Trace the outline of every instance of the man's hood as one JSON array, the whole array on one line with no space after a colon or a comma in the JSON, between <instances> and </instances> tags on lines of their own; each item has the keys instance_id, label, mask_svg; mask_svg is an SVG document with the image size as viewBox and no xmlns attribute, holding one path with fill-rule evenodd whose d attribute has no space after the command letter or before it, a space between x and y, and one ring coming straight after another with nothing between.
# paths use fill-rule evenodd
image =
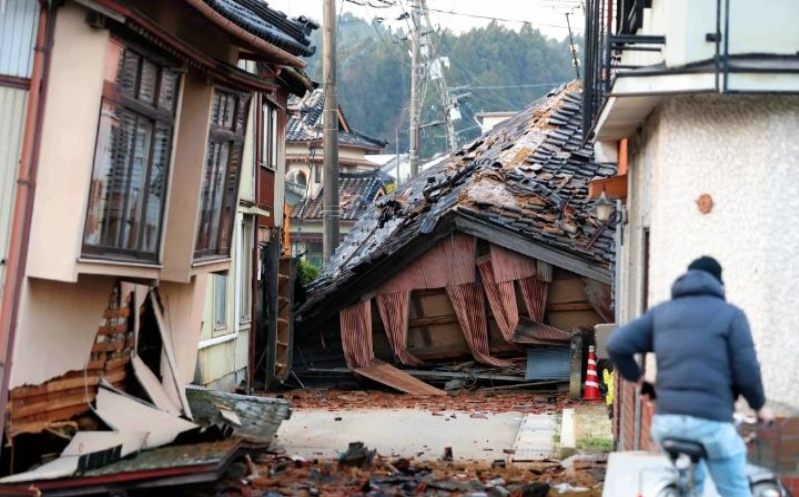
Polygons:
<instances>
[{"instance_id":1,"label":"man's hood","mask_svg":"<svg viewBox=\"0 0 799 497\"><path fill-rule=\"evenodd\" d=\"M725 300L725 291L723 285L712 275L707 272L700 270L689 270L677 279L672 287L672 298L678 298L693 295L708 295L715 296Z\"/></svg>"}]
</instances>

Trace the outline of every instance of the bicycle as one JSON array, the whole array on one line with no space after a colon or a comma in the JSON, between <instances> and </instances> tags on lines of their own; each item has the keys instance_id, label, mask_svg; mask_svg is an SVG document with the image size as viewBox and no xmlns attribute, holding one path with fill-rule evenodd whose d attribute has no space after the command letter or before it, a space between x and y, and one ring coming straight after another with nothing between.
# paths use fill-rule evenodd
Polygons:
<instances>
[{"instance_id":1,"label":"bicycle","mask_svg":"<svg viewBox=\"0 0 799 497\"><path fill-rule=\"evenodd\" d=\"M698 442L676 438L664 438L661 445L671 463L671 476L661 480L654 487L652 493L648 492L645 494L657 497L699 497L696 492L696 467L707 455L704 446ZM774 474L766 469L758 466L748 465L747 470L753 497L793 497ZM757 421L753 422L740 416L736 416L736 427L740 430L742 426L747 425L753 426L758 425ZM754 442L756 438L756 432L752 431L744 440L748 445ZM639 474L639 497L645 497L641 484L643 480Z\"/></svg>"}]
</instances>

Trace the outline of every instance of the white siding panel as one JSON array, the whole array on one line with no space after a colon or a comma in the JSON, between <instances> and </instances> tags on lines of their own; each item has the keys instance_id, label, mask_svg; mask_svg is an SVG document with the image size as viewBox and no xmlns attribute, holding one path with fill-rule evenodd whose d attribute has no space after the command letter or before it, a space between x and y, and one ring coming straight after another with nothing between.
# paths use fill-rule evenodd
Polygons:
<instances>
[{"instance_id":1,"label":"white siding panel","mask_svg":"<svg viewBox=\"0 0 799 497\"><path fill-rule=\"evenodd\" d=\"M27 91L0 86L0 116L4 116L0 121L0 258L3 262L0 266L0 297L4 286L4 281L6 269L5 261L7 257L11 219L20 154L27 103Z\"/></svg>"},{"instance_id":2,"label":"white siding panel","mask_svg":"<svg viewBox=\"0 0 799 497\"><path fill-rule=\"evenodd\" d=\"M0 10L0 75L5 75L24 78L31 76L39 8L39 2L35 0L5 0L5 11Z\"/></svg>"}]
</instances>

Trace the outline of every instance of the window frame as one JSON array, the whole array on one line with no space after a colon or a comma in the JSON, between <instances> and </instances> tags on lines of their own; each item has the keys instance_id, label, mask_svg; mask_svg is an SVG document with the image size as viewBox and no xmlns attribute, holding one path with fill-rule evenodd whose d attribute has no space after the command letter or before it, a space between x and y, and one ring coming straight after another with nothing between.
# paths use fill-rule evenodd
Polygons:
<instances>
[{"instance_id":1,"label":"window frame","mask_svg":"<svg viewBox=\"0 0 799 497\"><path fill-rule=\"evenodd\" d=\"M278 107L266 98L261 98L260 116L262 135L260 138L260 166L276 172L279 158L279 141L278 137L279 123L279 116Z\"/></svg>"},{"instance_id":2,"label":"window frame","mask_svg":"<svg viewBox=\"0 0 799 497\"><path fill-rule=\"evenodd\" d=\"M228 311L227 302L228 304L229 276L226 274L213 274L213 328L212 326L214 336L227 333L219 333L228 330Z\"/></svg>"},{"instance_id":3,"label":"window frame","mask_svg":"<svg viewBox=\"0 0 799 497\"><path fill-rule=\"evenodd\" d=\"M250 324L252 321L252 303L253 291L252 287L253 265L253 247L255 234L255 222L253 218L244 215L240 224L241 228L238 243L241 243L241 257L237 260L240 282L240 287L239 308L237 311L237 318L240 324Z\"/></svg>"},{"instance_id":4,"label":"window frame","mask_svg":"<svg viewBox=\"0 0 799 497\"><path fill-rule=\"evenodd\" d=\"M126 53L131 52L138 58L134 85L129 96L122 88L120 81L107 81L108 67L104 76L94 149L92 171L81 243L81 255L91 259L158 263L160 259L165 223L165 217L176 128L178 103L181 97L181 71L178 64L156 50L120 36L112 35L107 42L110 50L119 50L119 64L123 63ZM125 113L133 118L134 126L130 142L131 155L124 157L123 166L128 181L124 193L122 212L127 213L133 201L131 171L142 123L149 125L149 142L146 148L146 161L142 193L140 218L135 231L135 244L133 248L124 247L122 229L116 236L115 244L103 244L102 239L107 236L104 232L96 243L87 240L100 224L105 230L112 221L107 210L100 212L96 203L108 203L108 193L93 195L96 170L104 158L102 149L113 146L112 124L108 124L112 119L121 122ZM156 162L157 134L166 129L166 144L163 151L163 168L160 189L159 219L155 236L155 245L151 251L144 248L146 227L147 207L151 196L157 191L152 187ZM148 102L141 96L143 73L147 64L154 68L155 74L152 90L152 102ZM171 106L162 106L162 95L166 75L171 75L174 83ZM130 219L118 218L116 222L127 223ZM117 132L122 132L122 124L117 124ZM107 190L109 185L103 184L103 190Z\"/></svg>"},{"instance_id":5,"label":"window frame","mask_svg":"<svg viewBox=\"0 0 799 497\"><path fill-rule=\"evenodd\" d=\"M206 150L206 154L198 210L197 233L194 244L194 260L203 260L229 258L233 240L235 217L239 197L238 193L243 163L244 146L251 95L218 85L214 89ZM214 209L219 191L211 188L208 183L220 175L222 187L219 209ZM230 119L230 127L225 124L228 119L221 100L225 99L225 106L230 98L234 98L233 113ZM223 146L227 146L227 154L222 171L222 164L209 161L218 161ZM217 109L217 96L221 99ZM206 203L211 202L210 208Z\"/></svg>"}]
</instances>

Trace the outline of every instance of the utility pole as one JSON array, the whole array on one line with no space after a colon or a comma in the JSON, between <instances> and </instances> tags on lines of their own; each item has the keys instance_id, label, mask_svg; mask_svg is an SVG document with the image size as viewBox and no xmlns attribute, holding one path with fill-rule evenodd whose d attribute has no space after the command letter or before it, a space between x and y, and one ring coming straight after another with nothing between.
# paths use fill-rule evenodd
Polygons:
<instances>
[{"instance_id":1,"label":"utility pole","mask_svg":"<svg viewBox=\"0 0 799 497\"><path fill-rule=\"evenodd\" d=\"M424 0L422 0L418 7L412 7L411 60L412 71L411 76L411 98L409 112L409 116L410 126L409 133L410 177L412 178L418 175L419 157L419 123L420 107L419 96L420 50L420 32L419 27L420 23L419 8L424 8Z\"/></svg>"},{"instance_id":2,"label":"utility pole","mask_svg":"<svg viewBox=\"0 0 799 497\"><path fill-rule=\"evenodd\" d=\"M566 18L570 41L570 52L571 52L576 73L576 77L578 80L580 79L579 62L577 55L577 46L574 42L572 31L570 25L570 13L566 12Z\"/></svg>"},{"instance_id":3,"label":"utility pole","mask_svg":"<svg viewBox=\"0 0 799 497\"><path fill-rule=\"evenodd\" d=\"M455 129L453 111L457 112L455 107L456 101L451 100L447 84L445 74L445 68L449 66L448 58L437 58L430 63L431 50L429 41L426 45L425 59L428 64L428 76L435 81L441 100L444 111L444 120L446 124L448 145L451 153L458 151L457 135ZM424 12L426 26L431 28L432 24L429 17L429 12L426 8L426 0L420 0L420 5ZM424 32L422 36L427 36Z\"/></svg>"},{"instance_id":4,"label":"utility pole","mask_svg":"<svg viewBox=\"0 0 799 497\"><path fill-rule=\"evenodd\" d=\"M323 185L323 225L324 229L323 244L323 252L324 264L329 262L339 243L339 202L338 179L338 117L336 67L336 0L324 0L323 63L324 97L323 117L324 135L324 157L323 166L324 170Z\"/></svg>"}]
</instances>

